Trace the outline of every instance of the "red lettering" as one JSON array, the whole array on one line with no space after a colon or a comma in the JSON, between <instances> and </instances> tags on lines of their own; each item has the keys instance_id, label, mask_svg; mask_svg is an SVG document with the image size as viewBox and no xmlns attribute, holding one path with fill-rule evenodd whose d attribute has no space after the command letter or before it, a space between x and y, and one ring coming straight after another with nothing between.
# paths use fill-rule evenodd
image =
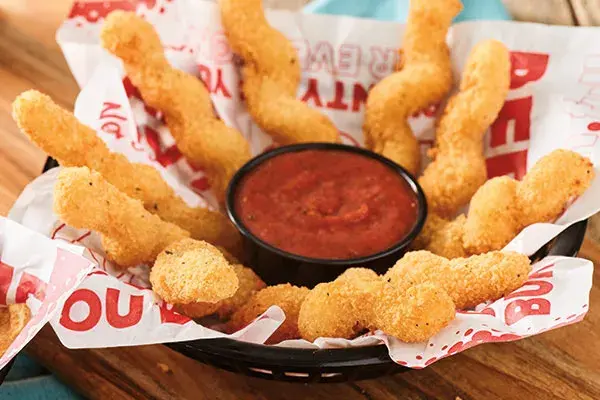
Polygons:
<instances>
[{"instance_id":1,"label":"red lettering","mask_svg":"<svg viewBox=\"0 0 600 400\"><path fill-rule=\"evenodd\" d=\"M127 96L136 98L141 99L141 95L138 89L132 84L131 80L127 77L125 77L122 82L124 88Z\"/></svg>"},{"instance_id":2,"label":"red lettering","mask_svg":"<svg viewBox=\"0 0 600 400\"><path fill-rule=\"evenodd\" d=\"M146 139L154 154L154 157L158 163L160 163L163 167L167 167L173 164L179 160L183 156L179 150L176 145L172 145L164 150L160 141L160 137L158 132L148 126L144 127Z\"/></svg>"},{"instance_id":3,"label":"red lettering","mask_svg":"<svg viewBox=\"0 0 600 400\"><path fill-rule=\"evenodd\" d=\"M205 65L201 64L200 63L197 67L200 80L202 81L209 92L210 92L211 84L211 71L209 67Z\"/></svg>"},{"instance_id":4,"label":"red lettering","mask_svg":"<svg viewBox=\"0 0 600 400\"><path fill-rule=\"evenodd\" d=\"M522 87L527 83L539 80L544 74L547 68L549 58L549 54L520 52L511 52L511 80L510 89L516 89Z\"/></svg>"},{"instance_id":5,"label":"red lettering","mask_svg":"<svg viewBox=\"0 0 600 400\"><path fill-rule=\"evenodd\" d=\"M335 91L334 100L326 103L326 107L338 110L348 110L348 104L343 102L344 94L344 83L340 81L335 81Z\"/></svg>"},{"instance_id":6,"label":"red lettering","mask_svg":"<svg viewBox=\"0 0 600 400\"><path fill-rule=\"evenodd\" d=\"M121 132L120 125L115 122L109 121L110 122L106 122L101 126L101 130L105 132L110 134L114 134L117 139L123 137L122 133Z\"/></svg>"},{"instance_id":7,"label":"red lettering","mask_svg":"<svg viewBox=\"0 0 600 400\"><path fill-rule=\"evenodd\" d=\"M24 272L21 276L16 292L15 299L15 303L24 303L27 299L30 294L39 300L44 301L47 284L41 280L37 277L26 272Z\"/></svg>"},{"instance_id":8,"label":"red lettering","mask_svg":"<svg viewBox=\"0 0 600 400\"><path fill-rule=\"evenodd\" d=\"M536 272L531 274L529 278L532 279L546 278L550 278L553 277L553 271L550 269L554 267L554 264L550 264Z\"/></svg>"},{"instance_id":9,"label":"red lettering","mask_svg":"<svg viewBox=\"0 0 600 400\"><path fill-rule=\"evenodd\" d=\"M537 286L537 289L520 290L506 296L505 295L505 299L509 299L519 297L537 296L541 296L547 294L552 290L553 286L550 282L544 281L527 281L522 287L529 286Z\"/></svg>"},{"instance_id":10,"label":"red lettering","mask_svg":"<svg viewBox=\"0 0 600 400\"><path fill-rule=\"evenodd\" d=\"M361 49L358 45L343 44L340 46L339 53L338 69L337 71L339 76L347 76L352 77L358 74L359 67L361 63Z\"/></svg>"},{"instance_id":11,"label":"red lettering","mask_svg":"<svg viewBox=\"0 0 600 400\"><path fill-rule=\"evenodd\" d=\"M120 291L112 288L108 288L106 294L106 318L108 323L113 327L119 329L127 328L137 324L141 320L143 307L143 296L137 295L130 295L129 310L127 314L123 315L119 315L118 308Z\"/></svg>"},{"instance_id":12,"label":"red lettering","mask_svg":"<svg viewBox=\"0 0 600 400\"><path fill-rule=\"evenodd\" d=\"M486 161L488 175L488 179L499 176L508 175L513 175L515 179L520 179L526 174L527 154L527 149L524 150L500 155L488 158Z\"/></svg>"},{"instance_id":13,"label":"red lettering","mask_svg":"<svg viewBox=\"0 0 600 400\"><path fill-rule=\"evenodd\" d=\"M91 290L87 289L79 289L74 292L71 295L64 304L60 320L60 324L67 329L79 332L88 331L96 326L101 317L102 309L100 298ZM89 310L88 315L82 320L78 322L72 320L70 316L70 312L73 305L81 301L87 303Z\"/></svg>"},{"instance_id":14,"label":"red lettering","mask_svg":"<svg viewBox=\"0 0 600 400\"><path fill-rule=\"evenodd\" d=\"M7 298L7 294L14 272L14 268L0 261L0 304L5 305Z\"/></svg>"},{"instance_id":15,"label":"red lettering","mask_svg":"<svg viewBox=\"0 0 600 400\"><path fill-rule=\"evenodd\" d=\"M222 69L218 68L220 69L217 69L217 76L216 83L214 89L211 93L217 93L221 92L221 93L224 97L231 98L231 95L224 83L223 78Z\"/></svg>"},{"instance_id":16,"label":"red lettering","mask_svg":"<svg viewBox=\"0 0 600 400\"><path fill-rule=\"evenodd\" d=\"M109 114L109 111L114 110L119 110L121 107L121 105L115 103L109 102L104 102L103 104L103 108L101 112L100 117L101 119L106 118L113 118L121 120L125 120L127 119L123 116L115 113Z\"/></svg>"},{"instance_id":17,"label":"red lettering","mask_svg":"<svg viewBox=\"0 0 600 400\"><path fill-rule=\"evenodd\" d=\"M333 48L331 44L327 42L318 42L311 58L311 68L310 68L312 72L318 72L324 67L325 71L330 73L334 70L333 65L333 58L334 60L333 52Z\"/></svg>"},{"instance_id":18,"label":"red lettering","mask_svg":"<svg viewBox=\"0 0 600 400\"><path fill-rule=\"evenodd\" d=\"M508 126L510 121L514 121L514 141L516 142L529 140L530 136L530 117L532 106L532 96L529 97L507 101L501 110L496 120L491 127L491 136L490 145L492 148L507 144Z\"/></svg>"},{"instance_id":19,"label":"red lettering","mask_svg":"<svg viewBox=\"0 0 600 400\"><path fill-rule=\"evenodd\" d=\"M518 299L508 304L505 310L505 320L508 326L515 324L523 318L532 315L546 315L550 314L551 303L548 300L540 298L526 300Z\"/></svg>"},{"instance_id":20,"label":"red lettering","mask_svg":"<svg viewBox=\"0 0 600 400\"><path fill-rule=\"evenodd\" d=\"M204 176L202 177L194 180L190 183L191 185L196 191L201 192L205 191L210 189L210 185L208 179Z\"/></svg>"},{"instance_id":21,"label":"red lettering","mask_svg":"<svg viewBox=\"0 0 600 400\"><path fill-rule=\"evenodd\" d=\"M187 317L177 313L172 310L167 309L166 305L162 304L159 308L160 312L161 323L173 323L183 325L192 320Z\"/></svg>"},{"instance_id":22,"label":"red lettering","mask_svg":"<svg viewBox=\"0 0 600 400\"><path fill-rule=\"evenodd\" d=\"M322 107L322 103L319 97L318 84L317 79L313 78L308 78L308 87L306 93L302 96L301 100L307 103L309 103L312 99L316 107Z\"/></svg>"},{"instance_id":23,"label":"red lettering","mask_svg":"<svg viewBox=\"0 0 600 400\"><path fill-rule=\"evenodd\" d=\"M352 112L356 112L360 111L362 105L364 105L367 99L368 95L368 91L359 83L355 83L353 87L353 91ZM370 85L369 90L372 88L373 84Z\"/></svg>"},{"instance_id":24,"label":"red lettering","mask_svg":"<svg viewBox=\"0 0 600 400\"><path fill-rule=\"evenodd\" d=\"M398 52L394 49L390 48L383 49L379 47L373 47L370 49L371 53L371 61L369 65L369 69L373 77L377 79L381 79L386 76L393 72L397 61L398 56Z\"/></svg>"}]
</instances>

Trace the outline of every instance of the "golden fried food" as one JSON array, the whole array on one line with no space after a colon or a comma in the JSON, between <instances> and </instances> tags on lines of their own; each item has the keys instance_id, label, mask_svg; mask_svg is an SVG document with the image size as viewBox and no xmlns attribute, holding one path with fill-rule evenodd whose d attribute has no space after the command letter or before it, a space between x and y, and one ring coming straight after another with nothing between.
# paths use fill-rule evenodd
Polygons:
<instances>
[{"instance_id":1,"label":"golden fried food","mask_svg":"<svg viewBox=\"0 0 600 400\"><path fill-rule=\"evenodd\" d=\"M185 304L195 302L207 302L214 303L233 296L238 288L238 279L234 270L220 251L215 247L205 242L191 239L184 239L168 245L157 257L150 274L150 280L153 290L165 301L172 304Z\"/></svg>"},{"instance_id":2,"label":"golden fried food","mask_svg":"<svg viewBox=\"0 0 600 400\"><path fill-rule=\"evenodd\" d=\"M405 342L412 343L423 342L432 337L455 318L455 307L450 295L436 285L429 283L424 283L413 286L402 292L388 284L380 294L373 310L373 316L374 326L378 329Z\"/></svg>"},{"instance_id":3,"label":"golden fried food","mask_svg":"<svg viewBox=\"0 0 600 400\"><path fill-rule=\"evenodd\" d=\"M519 182L507 176L491 178L476 192L471 201L467 220L463 227L461 242L469 253L481 253L501 249L516 236L521 228L521 213L518 208L517 193ZM431 252L445 256L432 248L428 247Z\"/></svg>"},{"instance_id":4,"label":"golden fried food","mask_svg":"<svg viewBox=\"0 0 600 400\"><path fill-rule=\"evenodd\" d=\"M257 292L240 308L233 314L228 325L231 333L241 329L247 325L273 305L279 306L285 312L285 320L283 323L266 342L268 344L275 344L287 340L300 338L298 326L298 317L302 303L310 290L305 287L299 287L293 286L288 283L268 287Z\"/></svg>"},{"instance_id":5,"label":"golden fried food","mask_svg":"<svg viewBox=\"0 0 600 400\"><path fill-rule=\"evenodd\" d=\"M496 251L465 258L457 258L450 260L427 251L417 251L408 253L393 266L383 277L387 282L403 293L413 286L425 283L430 283L444 290L452 299L458 309L464 309L473 307L488 300L496 300L522 286L528 278L531 268L531 262L527 256L513 252L502 252Z\"/></svg>"},{"instance_id":6,"label":"golden fried food","mask_svg":"<svg viewBox=\"0 0 600 400\"><path fill-rule=\"evenodd\" d=\"M470 203L470 208L466 219L461 215L451 222L432 213L428 218L425 228L413 248L429 250L439 255L449 258L483 253L501 249L507 244L524 228L534 223L551 222L561 214L571 199L584 193L590 185L595 175L593 165L589 159L575 152L568 150L556 150L538 160L520 183L509 177L499 177L491 179L477 190ZM459 245L461 242L464 250L462 256Z\"/></svg>"},{"instance_id":7,"label":"golden fried food","mask_svg":"<svg viewBox=\"0 0 600 400\"><path fill-rule=\"evenodd\" d=\"M436 145L430 152L434 160L428 165L419 181L428 201L428 206L432 212L446 218L454 216L459 208L467 204L476 191L487 179L486 163L483 151L483 138L489 127L496 118L503 105L509 89L510 79L510 62L508 49L500 42L493 40L487 40L478 44L472 49L462 76L460 92L451 98L445 108L436 128Z\"/></svg>"},{"instance_id":8,"label":"golden fried food","mask_svg":"<svg viewBox=\"0 0 600 400\"><path fill-rule=\"evenodd\" d=\"M176 225L163 221L157 216L146 211L140 201L130 198L108 182L97 172L91 171L86 167L73 167L63 169L59 174L54 190L54 210L61 220L73 227L98 231L102 236L102 243L108 257L122 267L127 267L145 263L152 263L163 249L172 243L188 237L189 233Z\"/></svg>"},{"instance_id":9,"label":"golden fried food","mask_svg":"<svg viewBox=\"0 0 600 400\"><path fill-rule=\"evenodd\" d=\"M127 74L133 84L138 88L145 103L163 112L168 126L178 148L191 163L205 168L210 183L218 199L223 202L228 183L234 174L251 156L248 143L238 131L228 126L216 116L210 96L204 84L194 76L172 67L166 58L158 35L150 23L131 12L114 11L106 18L100 34L101 43L104 48L122 60Z\"/></svg>"},{"instance_id":10,"label":"golden fried food","mask_svg":"<svg viewBox=\"0 0 600 400\"><path fill-rule=\"evenodd\" d=\"M536 222L548 222L554 220L563 212L568 201L573 198L582 195L590 185L594 175L594 166L589 159L573 151L559 149L540 159L536 163L524 177L517 190L517 198L521 212L520 221L522 227L530 225Z\"/></svg>"},{"instance_id":11,"label":"golden fried food","mask_svg":"<svg viewBox=\"0 0 600 400\"><path fill-rule=\"evenodd\" d=\"M459 0L410 0L408 20L404 34L401 65L401 69L384 78L371 89L367 99L363 131L367 147L399 164L414 175L420 171L420 151L419 144L407 121L412 114L442 100L452 87L452 73L450 55L446 42L446 35L453 18L461 11L462 5Z\"/></svg>"},{"instance_id":12,"label":"golden fried food","mask_svg":"<svg viewBox=\"0 0 600 400\"><path fill-rule=\"evenodd\" d=\"M568 202L573 198L581 195L590 186L595 174L592 162L587 158L573 151L558 149L538 160L521 182L509 183L508 178L500 180L490 180L483 185L472 199L463 237L465 248L469 254L479 254L487 251L500 249L510 242L522 229L534 223L551 222L563 212Z\"/></svg>"},{"instance_id":13,"label":"golden fried food","mask_svg":"<svg viewBox=\"0 0 600 400\"><path fill-rule=\"evenodd\" d=\"M225 319L230 316L250 299L254 293L266 287L265 283L255 274L253 270L242 265L237 264L232 267L238 279L238 289L232 297L220 301L216 303L201 302L185 304L175 304L175 310L191 318L199 318L216 313L220 318Z\"/></svg>"},{"instance_id":14,"label":"golden fried food","mask_svg":"<svg viewBox=\"0 0 600 400\"><path fill-rule=\"evenodd\" d=\"M241 247L241 238L238 232L223 214L204 208L193 208L188 206L161 177L159 172L151 166L131 162L121 154L111 152L92 129L78 121L73 114L54 103L50 97L34 90L29 90L18 96L13 104L13 116L19 127L33 142L64 166L82 167L86 166L100 173L106 180L128 196L141 201L146 210L189 231L193 238L222 246L235 253L239 252Z\"/></svg>"},{"instance_id":15,"label":"golden fried food","mask_svg":"<svg viewBox=\"0 0 600 400\"><path fill-rule=\"evenodd\" d=\"M301 72L296 50L284 35L270 26L265 17L261 0L219 0L222 23L232 51L241 57L244 63L242 71L243 79L242 90L244 94L249 112L258 125L280 145L304 142L339 142L338 130L327 117L296 98L296 94L300 80Z\"/></svg>"},{"instance_id":16,"label":"golden fried food","mask_svg":"<svg viewBox=\"0 0 600 400\"><path fill-rule=\"evenodd\" d=\"M454 318L455 308L451 299L443 290L431 283L421 284L402 292L393 285L387 283L371 270L359 268L354 268L346 271L333 282L319 284L307 295L300 309L298 324L302 338L312 341L320 337L330 337L353 338L368 329L373 330L379 329L406 342L421 342L436 334Z\"/></svg>"},{"instance_id":17,"label":"golden fried food","mask_svg":"<svg viewBox=\"0 0 600 400\"><path fill-rule=\"evenodd\" d=\"M298 325L302 338L312 341L320 337L329 337L352 338L364 332L371 324L373 306L376 297L382 285L380 277L373 270L361 268L353 268L347 270L334 281L316 285L306 297L301 307L298 320Z\"/></svg>"},{"instance_id":18,"label":"golden fried food","mask_svg":"<svg viewBox=\"0 0 600 400\"><path fill-rule=\"evenodd\" d=\"M29 308L26 304L23 303L19 304L11 304L5 307L0 307L0 357L4 354L31 318L31 312Z\"/></svg>"}]
</instances>

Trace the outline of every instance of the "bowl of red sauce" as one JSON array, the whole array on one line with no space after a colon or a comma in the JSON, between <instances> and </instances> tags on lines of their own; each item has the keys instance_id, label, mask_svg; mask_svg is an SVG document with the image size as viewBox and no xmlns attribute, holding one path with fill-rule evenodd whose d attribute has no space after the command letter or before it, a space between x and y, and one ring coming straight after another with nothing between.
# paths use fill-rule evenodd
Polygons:
<instances>
[{"instance_id":1,"label":"bowl of red sauce","mask_svg":"<svg viewBox=\"0 0 600 400\"><path fill-rule=\"evenodd\" d=\"M249 264L267 284L289 283L312 287L318 283L333 280L346 269L352 267L366 267L382 274L399 259L423 227L427 213L425 196L415 179L404 169L387 158L358 147L326 143L308 143L280 147L257 156L244 165L233 177L228 188L226 203L228 215L244 238Z\"/></svg>"}]
</instances>

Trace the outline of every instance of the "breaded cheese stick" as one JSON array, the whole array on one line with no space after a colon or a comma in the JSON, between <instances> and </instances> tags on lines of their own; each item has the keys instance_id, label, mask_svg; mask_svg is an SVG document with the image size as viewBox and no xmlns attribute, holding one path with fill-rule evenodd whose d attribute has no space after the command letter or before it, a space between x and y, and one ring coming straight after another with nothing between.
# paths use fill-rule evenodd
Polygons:
<instances>
[{"instance_id":1,"label":"breaded cheese stick","mask_svg":"<svg viewBox=\"0 0 600 400\"><path fill-rule=\"evenodd\" d=\"M290 42L282 33L271 27L265 17L261 0L219 0L222 23L232 51L241 57L244 63L242 71L243 79L242 90L244 94L249 112L258 125L280 145L306 142L339 142L338 130L327 117L296 98L301 72L296 50Z\"/></svg>"},{"instance_id":2,"label":"breaded cheese stick","mask_svg":"<svg viewBox=\"0 0 600 400\"><path fill-rule=\"evenodd\" d=\"M208 90L198 78L171 66L165 56L162 44L158 35L151 24L132 12L114 11L106 17L100 35L101 43L104 48L123 61L127 75L140 92L143 99L148 105L164 112L166 122L182 154L192 163L205 168L210 183L218 199L223 202L227 186L234 173L251 157L249 145L240 132L228 126L216 116Z\"/></svg>"},{"instance_id":3,"label":"breaded cheese stick","mask_svg":"<svg viewBox=\"0 0 600 400\"><path fill-rule=\"evenodd\" d=\"M486 132L501 110L508 92L510 83L510 61L508 49L501 43L495 40L487 40L479 43L472 49L462 76L460 92L451 98L447 104L436 128L436 145L430 152L434 159L426 168L419 182L425 193L430 211L446 218L453 217L460 208L468 203L477 190L487 179L487 173L483 145L483 138Z\"/></svg>"},{"instance_id":4,"label":"breaded cheese stick","mask_svg":"<svg viewBox=\"0 0 600 400\"><path fill-rule=\"evenodd\" d=\"M163 221L157 216L146 211L140 201L130 198L105 180L98 172L91 171L86 167L73 167L63 169L59 174L54 190L54 210L61 220L73 227L98 231L102 236L103 246L109 258L123 268L145 263L152 263L163 249L174 242L189 237L188 232L171 223Z\"/></svg>"},{"instance_id":5,"label":"breaded cheese stick","mask_svg":"<svg viewBox=\"0 0 600 400\"><path fill-rule=\"evenodd\" d=\"M223 214L204 208L192 208L185 203L162 178L157 170L148 165L130 162L125 156L110 151L94 130L78 121L73 114L58 105L48 96L34 90L28 90L17 97L13 104L13 116L22 132L34 143L65 167L87 167L100 173L111 184L130 197L141 201L146 210L189 231L193 238L226 247L230 252L239 253L241 246L241 238L238 232Z\"/></svg>"},{"instance_id":6,"label":"breaded cheese stick","mask_svg":"<svg viewBox=\"0 0 600 400\"><path fill-rule=\"evenodd\" d=\"M367 147L402 166L415 176L420 170L420 150L419 145L407 121L412 114L442 100L452 87L452 71L449 50L446 43L447 32L453 19L463 9L460 0L411 0L406 28L403 41L401 57L401 69L384 78L371 89L367 99L363 130Z\"/></svg>"}]
</instances>

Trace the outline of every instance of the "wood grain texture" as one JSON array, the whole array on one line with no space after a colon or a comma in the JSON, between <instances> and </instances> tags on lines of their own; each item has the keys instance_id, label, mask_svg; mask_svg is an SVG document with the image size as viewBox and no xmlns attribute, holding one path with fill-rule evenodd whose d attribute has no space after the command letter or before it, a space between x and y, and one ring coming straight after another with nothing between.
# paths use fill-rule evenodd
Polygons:
<instances>
[{"instance_id":1,"label":"wood grain texture","mask_svg":"<svg viewBox=\"0 0 600 400\"><path fill-rule=\"evenodd\" d=\"M92 399L154 398L159 399L350 399L464 399L600 399L600 306L600 270L596 268L589 313L583 322L517 342L481 346L438 362L427 368L380 379L347 384L303 385L268 381L241 376L209 367L187 358L161 345L111 349L81 350L66 350L59 342L50 328L46 327L25 350L79 392ZM54 31L68 10L71 0L47 2L42 0L0 0L0 213L5 214L24 185L39 174L45 156L19 133L10 116L10 103L19 92L34 87L49 93L63 105L71 108L78 90L54 41ZM574 21L566 2L551 0L505 0L516 18L571 25ZM584 243L581 255L600 263L600 247L589 240ZM281 1L293 1L299 4L304 0L268 0L271 5L282 7Z\"/></svg>"}]
</instances>

